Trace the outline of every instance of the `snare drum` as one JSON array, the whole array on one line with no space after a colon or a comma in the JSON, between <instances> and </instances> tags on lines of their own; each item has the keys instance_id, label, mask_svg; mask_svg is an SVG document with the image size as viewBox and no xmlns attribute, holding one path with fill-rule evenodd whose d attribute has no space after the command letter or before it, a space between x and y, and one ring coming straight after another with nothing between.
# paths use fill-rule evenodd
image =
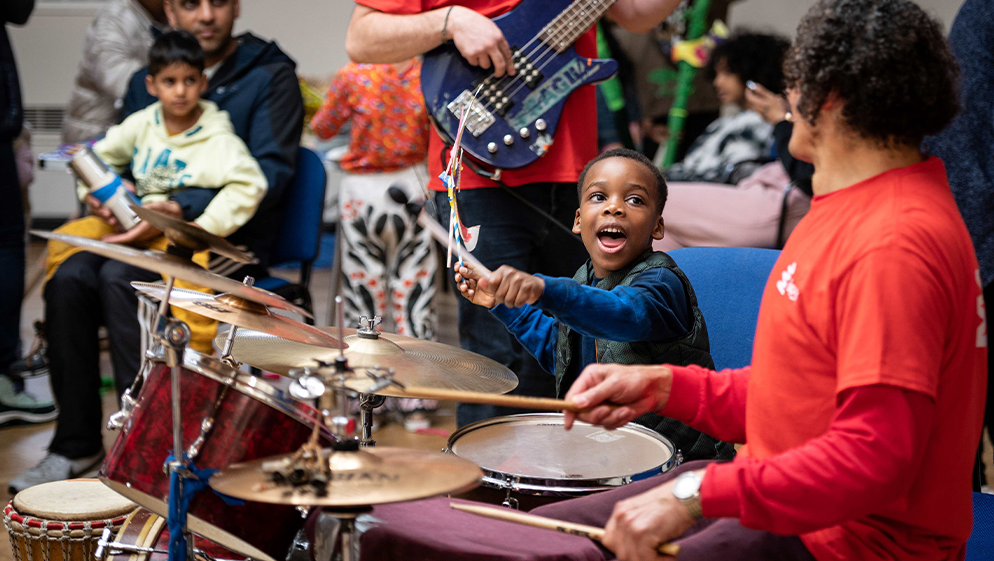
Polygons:
<instances>
[{"instance_id":1,"label":"snare drum","mask_svg":"<svg viewBox=\"0 0 994 561\"><path fill-rule=\"evenodd\" d=\"M114 542L118 544L154 549L154 553L137 553L126 551L115 552L111 547L105 555L106 561L167 561L170 535L166 519L155 514L145 508L139 508L128 516L114 537ZM198 555L196 561L244 561L246 558L206 539L195 535L194 540L194 548L200 552L206 553L209 557Z\"/></svg>"},{"instance_id":2,"label":"snare drum","mask_svg":"<svg viewBox=\"0 0 994 561\"><path fill-rule=\"evenodd\" d=\"M484 471L482 486L464 497L518 508L519 500L526 509L550 502L611 489L667 471L676 464L673 445L664 437L633 422L612 432L577 420L570 432L564 429L563 415L558 413L542 413L497 417L470 424L452 434L444 451L474 462Z\"/></svg>"},{"instance_id":3,"label":"snare drum","mask_svg":"<svg viewBox=\"0 0 994 561\"><path fill-rule=\"evenodd\" d=\"M318 414L313 408L290 399L262 380L232 368L187 348L181 373L183 440L188 457L201 469L222 469L234 463L295 452L310 436ZM110 487L160 516L168 516L169 475L163 466L172 449L170 368L161 362L153 362L134 408L101 467L100 478ZM192 498L189 509L188 527L192 531L212 541L261 561L272 561L285 557L304 521L296 507L248 502L239 506L230 506L209 489ZM326 443L333 438L322 425Z\"/></svg>"},{"instance_id":4,"label":"snare drum","mask_svg":"<svg viewBox=\"0 0 994 561\"><path fill-rule=\"evenodd\" d=\"M8 531L15 561L90 561L97 547L97 542L106 527L115 532L122 526L128 514L137 508L136 504L105 486L96 479L78 479L37 485L19 492L4 510L3 519Z\"/></svg>"}]
</instances>

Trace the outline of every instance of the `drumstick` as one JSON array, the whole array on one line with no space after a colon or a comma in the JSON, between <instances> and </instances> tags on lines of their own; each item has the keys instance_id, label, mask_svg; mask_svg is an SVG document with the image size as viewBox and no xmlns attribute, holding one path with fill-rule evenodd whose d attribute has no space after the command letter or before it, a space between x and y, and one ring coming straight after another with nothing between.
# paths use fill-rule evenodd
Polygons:
<instances>
[{"instance_id":1,"label":"drumstick","mask_svg":"<svg viewBox=\"0 0 994 561\"><path fill-rule=\"evenodd\" d=\"M457 503L450 503L451 508L490 518L571 534L599 541L603 541L605 530L597 527L567 522L545 517L529 514L507 509ZM658 554L676 557L680 551L680 545L669 543L662 543L655 548Z\"/></svg>"},{"instance_id":2,"label":"drumstick","mask_svg":"<svg viewBox=\"0 0 994 561\"><path fill-rule=\"evenodd\" d=\"M425 399L457 401L465 403L474 403L510 407L517 407L540 410L581 412L585 410L568 401L556 399L509 395L504 395L480 392L407 386L403 390L392 386L391 391L406 397Z\"/></svg>"},{"instance_id":3,"label":"drumstick","mask_svg":"<svg viewBox=\"0 0 994 561\"><path fill-rule=\"evenodd\" d=\"M418 223L424 227L434 239L444 246L449 243L449 232L440 224L426 212L422 210L418 217ZM478 260L472 253L467 250L463 254L463 260L473 268L479 271L484 276L489 276L492 272Z\"/></svg>"}]
</instances>

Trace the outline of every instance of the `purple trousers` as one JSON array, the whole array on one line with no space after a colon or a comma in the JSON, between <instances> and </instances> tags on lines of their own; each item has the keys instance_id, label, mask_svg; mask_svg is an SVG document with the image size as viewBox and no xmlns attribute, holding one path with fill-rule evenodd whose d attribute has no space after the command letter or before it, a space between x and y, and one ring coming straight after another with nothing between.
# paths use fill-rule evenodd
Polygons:
<instances>
[{"instance_id":1,"label":"purple trousers","mask_svg":"<svg viewBox=\"0 0 994 561\"><path fill-rule=\"evenodd\" d=\"M681 546L680 559L699 561L777 560L784 561L815 561L798 537L777 535L769 532L745 528L735 519L702 519L683 534L675 543ZM547 505L532 510L532 514L600 527L605 527L617 502L644 492L669 481L685 471L703 468L714 460L701 460L686 463L665 474L627 485L618 489ZM614 554L600 546L604 559L615 559Z\"/></svg>"}]
</instances>

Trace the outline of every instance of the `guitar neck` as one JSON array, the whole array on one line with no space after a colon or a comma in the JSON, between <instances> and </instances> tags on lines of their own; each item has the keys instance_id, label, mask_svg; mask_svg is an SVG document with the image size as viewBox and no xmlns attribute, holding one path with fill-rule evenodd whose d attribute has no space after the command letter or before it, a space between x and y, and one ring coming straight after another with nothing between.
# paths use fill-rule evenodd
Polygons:
<instances>
[{"instance_id":1,"label":"guitar neck","mask_svg":"<svg viewBox=\"0 0 994 561\"><path fill-rule=\"evenodd\" d=\"M547 25L539 34L541 41L558 52L562 52L570 46L584 33L614 4L615 0L576 0Z\"/></svg>"}]
</instances>

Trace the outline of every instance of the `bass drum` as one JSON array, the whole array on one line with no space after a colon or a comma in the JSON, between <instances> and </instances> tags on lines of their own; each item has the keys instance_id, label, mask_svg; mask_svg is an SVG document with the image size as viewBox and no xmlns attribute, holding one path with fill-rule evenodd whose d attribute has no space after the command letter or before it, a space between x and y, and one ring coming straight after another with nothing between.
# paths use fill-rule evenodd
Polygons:
<instances>
[{"instance_id":1,"label":"bass drum","mask_svg":"<svg viewBox=\"0 0 994 561\"><path fill-rule=\"evenodd\" d=\"M124 551L119 553L106 555L107 561L168 561L168 551L170 535L166 519L140 507L127 517L115 536L114 542L121 544L152 549L159 552L147 553L139 553ZM247 558L199 536L194 535L194 545L196 561L243 561Z\"/></svg>"},{"instance_id":2,"label":"bass drum","mask_svg":"<svg viewBox=\"0 0 994 561\"><path fill-rule=\"evenodd\" d=\"M670 470L676 463L673 445L663 436L632 422L612 432L577 420L570 431L564 430L564 416L558 413L541 413L505 416L488 419L467 425L452 434L444 451L474 462L484 471L481 487L460 497L468 499L493 503L526 510L548 503L611 489Z\"/></svg>"},{"instance_id":3,"label":"bass drum","mask_svg":"<svg viewBox=\"0 0 994 561\"><path fill-rule=\"evenodd\" d=\"M292 453L309 439L319 414L311 407L292 400L263 380L231 368L216 360L187 349L181 371L183 441L187 455L198 468L220 470L232 464L270 456ZM170 368L162 360L152 362L136 404L101 468L99 478L113 489L160 516L168 516L169 475L164 465L173 448L172 428ZM191 531L228 548L261 561L272 561L284 559L304 521L296 507L248 502L235 507L208 489L196 494L190 503L188 525ZM322 425L323 446L335 440Z\"/></svg>"}]
</instances>

